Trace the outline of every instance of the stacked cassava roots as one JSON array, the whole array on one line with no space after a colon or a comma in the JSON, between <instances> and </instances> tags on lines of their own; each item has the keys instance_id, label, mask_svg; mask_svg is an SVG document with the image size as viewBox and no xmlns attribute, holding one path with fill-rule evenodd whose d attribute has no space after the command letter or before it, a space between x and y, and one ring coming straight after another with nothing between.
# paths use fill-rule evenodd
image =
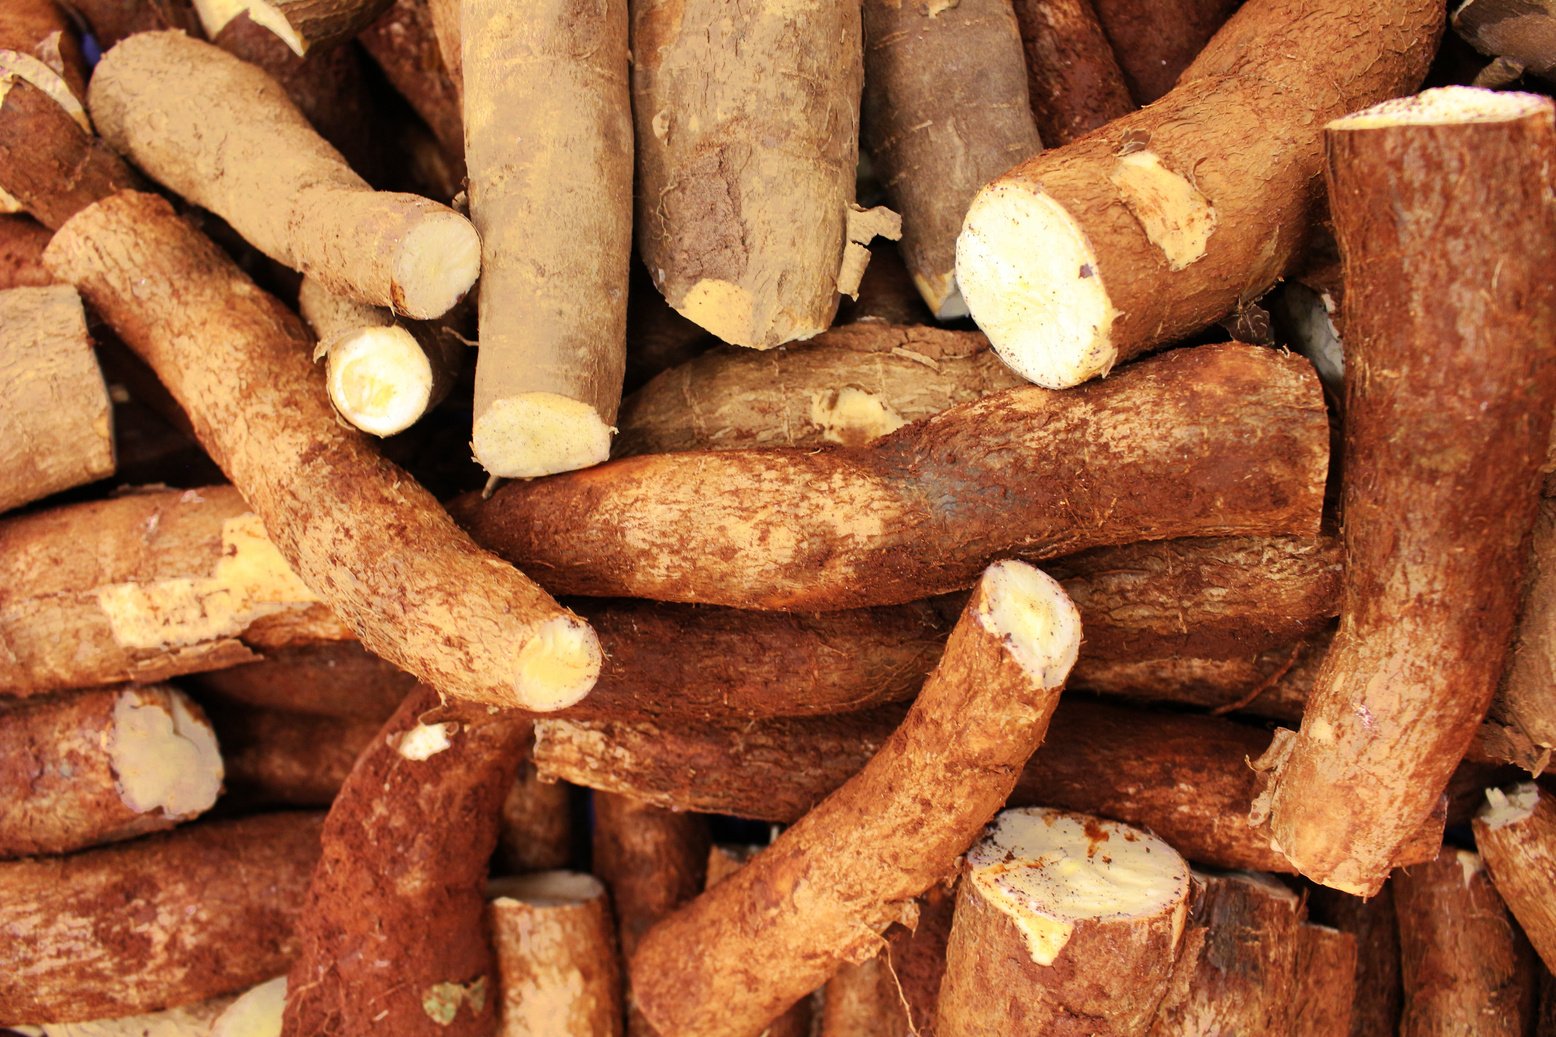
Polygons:
<instances>
[{"instance_id":1,"label":"stacked cassava roots","mask_svg":"<svg viewBox=\"0 0 1556 1037\"><path fill-rule=\"evenodd\" d=\"M1112 0L2 0L0 41L0 1033L132 1037L638 1037L1556 1035L1556 789L1542 776L1556 747L1556 498L1546 498L1556 393L1555 7L1525 0Z\"/></svg>"}]
</instances>

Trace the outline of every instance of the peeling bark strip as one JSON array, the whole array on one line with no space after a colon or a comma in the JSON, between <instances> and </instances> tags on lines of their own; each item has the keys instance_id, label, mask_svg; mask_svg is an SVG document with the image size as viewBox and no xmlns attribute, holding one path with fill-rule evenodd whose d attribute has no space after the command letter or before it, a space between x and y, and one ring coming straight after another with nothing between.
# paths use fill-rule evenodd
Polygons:
<instances>
[{"instance_id":1,"label":"peeling bark strip","mask_svg":"<svg viewBox=\"0 0 1556 1037\"><path fill-rule=\"evenodd\" d=\"M498 1037L620 1037L622 1025L620 969L606 889L594 876L577 872L551 871L525 876L499 879L489 883L487 913L498 969L499 1022Z\"/></svg>"},{"instance_id":2,"label":"peeling bark strip","mask_svg":"<svg viewBox=\"0 0 1556 1037\"><path fill-rule=\"evenodd\" d=\"M1054 1037L1132 1037L1145 1031L1168 988L1188 917L1190 878L1189 865L1166 843L1148 833L1097 817L1041 808L1002 811L967 855L948 945L936 1027L938 1037L984 1037L995 1034L1042 1034Z\"/></svg>"},{"instance_id":3,"label":"peeling bark strip","mask_svg":"<svg viewBox=\"0 0 1556 1037\"><path fill-rule=\"evenodd\" d=\"M1188 536L1316 532L1328 453L1327 422L1316 377L1307 362L1255 347L1227 344L1175 351L1073 393L1026 388L953 408L862 449L699 452L629 458L588 471L504 487L488 502L463 497L453 509L477 539L540 574L554 593L633 596L770 609L826 610L902 602L968 586L991 559L1012 553L1045 558L1104 544Z\"/></svg>"},{"instance_id":4,"label":"peeling bark strip","mask_svg":"<svg viewBox=\"0 0 1556 1037\"><path fill-rule=\"evenodd\" d=\"M441 316L467 292L479 271L479 239L468 221L447 207L414 195L374 191L311 127L276 82L260 70L214 47L172 31L131 36L102 59L92 78L89 96L92 114L104 138L149 175L193 203L214 211L262 253L300 272L314 276L331 289L421 320Z\"/></svg>"},{"instance_id":5,"label":"peeling bark strip","mask_svg":"<svg viewBox=\"0 0 1556 1037\"><path fill-rule=\"evenodd\" d=\"M1490 872L1493 883L1549 970L1556 966L1556 855L1556 800L1530 781L1505 790L1487 789L1487 804L1473 820L1476 843Z\"/></svg>"},{"instance_id":6,"label":"peeling bark strip","mask_svg":"<svg viewBox=\"0 0 1556 1037\"><path fill-rule=\"evenodd\" d=\"M8 192L43 225L54 231L78 211L117 190L137 188L142 183L117 154L95 137L49 95L26 80L0 76L0 191Z\"/></svg>"},{"instance_id":7,"label":"peeling bark strip","mask_svg":"<svg viewBox=\"0 0 1556 1037\"><path fill-rule=\"evenodd\" d=\"M819 0L772 0L739 6L723 0L645 0L632 6L633 90L637 154L637 236L639 251L655 283L674 310L728 342L762 349L813 336L830 326L840 295L857 287L840 284L843 263L869 239L853 230L862 65L860 5Z\"/></svg>"},{"instance_id":8,"label":"peeling bark strip","mask_svg":"<svg viewBox=\"0 0 1556 1037\"><path fill-rule=\"evenodd\" d=\"M115 447L109 394L89 336L81 300L72 287L56 286L0 290L0 512L112 475L115 470Z\"/></svg>"},{"instance_id":9,"label":"peeling bark strip","mask_svg":"<svg viewBox=\"0 0 1556 1037\"><path fill-rule=\"evenodd\" d=\"M863 7L864 46L863 143L892 204L903 216L901 252L923 299L935 316L944 319L967 316L954 280L955 242L969 203L982 185L1043 148L1028 102L1026 68L1011 0L965 0L947 5L936 0L865 0Z\"/></svg>"},{"instance_id":10,"label":"peeling bark strip","mask_svg":"<svg viewBox=\"0 0 1556 1037\"><path fill-rule=\"evenodd\" d=\"M1082 637L1079 617L1057 583L1021 562L999 562L987 569L947 646L944 657L906 718L866 767L743 868L651 929L631 959L631 981L639 1009L660 1032L685 1037L751 1034L825 981L841 964L867 959L881 947L881 931L911 908L911 899L951 872L957 858L1009 793L1021 763L1041 741Z\"/></svg>"},{"instance_id":11,"label":"peeling bark strip","mask_svg":"<svg viewBox=\"0 0 1556 1037\"><path fill-rule=\"evenodd\" d=\"M587 694L599 671L599 648L592 631L520 573L499 563L457 530L434 498L381 456L359 434L342 429L317 389L307 351L310 340L296 317L258 289L212 244L175 216L166 201L128 191L84 210L56 235L45 256L52 272L75 285L165 383L191 418L198 438L264 521L281 554L375 653L456 697L509 707L548 709L570 704Z\"/></svg>"},{"instance_id":12,"label":"peeling bark strip","mask_svg":"<svg viewBox=\"0 0 1556 1037\"><path fill-rule=\"evenodd\" d=\"M1062 146L1105 124L1137 109L1109 42L1100 25L1091 0L1016 0L1014 7L1024 47L1031 105L1042 140L1050 147ZM1155 34L1170 36L1179 28L1169 16L1155 19Z\"/></svg>"},{"instance_id":13,"label":"peeling bark strip","mask_svg":"<svg viewBox=\"0 0 1556 1037\"><path fill-rule=\"evenodd\" d=\"M322 859L308 890L298 929L300 952L289 974L283 1037L357 1037L361 1035L480 1037L491 1033L496 1015L496 973L483 922L487 866L496 842L502 800L515 777L530 730L528 721L479 709L443 710L438 693L422 687L410 695L359 759L326 820Z\"/></svg>"},{"instance_id":14,"label":"peeling bark strip","mask_svg":"<svg viewBox=\"0 0 1556 1037\"><path fill-rule=\"evenodd\" d=\"M66 856L0 862L0 1018L50 1023L112 1018L188 1004L239 991L279 974L298 948L292 932L311 870L319 858L320 816L309 814L277 814L197 824L115 846Z\"/></svg>"},{"instance_id":15,"label":"peeling bark strip","mask_svg":"<svg viewBox=\"0 0 1556 1037\"><path fill-rule=\"evenodd\" d=\"M1302 245L1321 203L1317 179L1323 160L1321 124L1355 109L1414 88L1424 73L1442 28L1443 8L1436 0L1385 0L1359 8L1346 0L1249 0L1184 74L1180 85L1158 103L1115 121L1074 144L1046 152L986 186L973 202L958 242L957 278L975 320L1010 366L1037 384L1053 387L1079 385L1159 344L1181 338L1264 293Z\"/></svg>"},{"instance_id":16,"label":"peeling bark strip","mask_svg":"<svg viewBox=\"0 0 1556 1037\"><path fill-rule=\"evenodd\" d=\"M1445 846L1437 861L1403 870L1392 881L1397 909L1405 1004L1398 1037L1525 1037L1533 1020L1537 987L1535 958L1497 894L1478 854Z\"/></svg>"},{"instance_id":17,"label":"peeling bark strip","mask_svg":"<svg viewBox=\"0 0 1556 1037\"><path fill-rule=\"evenodd\" d=\"M1472 740L1499 682L1513 631L1556 395L1556 213L1549 186L1556 171L1556 124L1547 98L1447 87L1340 119L1328 128L1328 183L1346 277L1345 574L1340 629L1307 705L1300 735L1278 740L1258 766L1270 773L1269 830L1277 847L1310 879L1364 896L1378 890L1394 863L1399 844L1431 812Z\"/></svg>"}]
</instances>

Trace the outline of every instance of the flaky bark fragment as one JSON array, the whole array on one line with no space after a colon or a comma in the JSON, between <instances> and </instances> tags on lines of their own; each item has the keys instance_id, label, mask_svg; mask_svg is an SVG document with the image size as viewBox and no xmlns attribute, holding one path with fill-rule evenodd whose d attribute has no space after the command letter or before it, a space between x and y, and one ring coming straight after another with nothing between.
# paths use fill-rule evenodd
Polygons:
<instances>
[{"instance_id":1,"label":"flaky bark fragment","mask_svg":"<svg viewBox=\"0 0 1556 1037\"><path fill-rule=\"evenodd\" d=\"M1024 46L1030 99L1039 134L1049 147L1064 145L1094 129L1136 110L1111 46L1090 0L1016 0L1014 8ZM1163 19L1156 26L1158 35L1170 35L1180 28Z\"/></svg>"},{"instance_id":2,"label":"flaky bark fragment","mask_svg":"<svg viewBox=\"0 0 1556 1037\"><path fill-rule=\"evenodd\" d=\"M499 1011L498 1037L618 1037L621 1033L620 972L606 888L593 876L577 872L551 871L526 876L497 879L488 884L487 916L496 955Z\"/></svg>"},{"instance_id":3,"label":"flaky bark fragment","mask_svg":"<svg viewBox=\"0 0 1556 1037\"><path fill-rule=\"evenodd\" d=\"M1556 124L1549 99L1449 87L1353 115L1329 126L1328 182L1346 276L1347 338L1344 503L1345 574L1340 629L1308 702L1300 735L1279 741L1259 766L1270 773L1269 830L1274 842L1307 877L1364 896L1376 891L1396 862L1398 844L1434 808L1493 698L1512 637L1556 393L1556 285L1547 274L1556 264L1556 209L1548 189L1556 158ZM1428 166L1442 175L1418 176Z\"/></svg>"},{"instance_id":4,"label":"flaky bark fragment","mask_svg":"<svg viewBox=\"0 0 1556 1037\"><path fill-rule=\"evenodd\" d=\"M0 1018L55 1022L101 1019L153 1011L237 992L282 972L299 946L292 932L311 870L319 857L320 816L311 814L277 814L196 824L118 845L69 855L0 863Z\"/></svg>"},{"instance_id":5,"label":"flaky bark fragment","mask_svg":"<svg viewBox=\"0 0 1556 1037\"><path fill-rule=\"evenodd\" d=\"M232 19L244 13L281 39L300 58L312 49L333 47L345 43L370 24L388 7L392 0L193 0L209 35L214 39Z\"/></svg>"},{"instance_id":6,"label":"flaky bark fragment","mask_svg":"<svg viewBox=\"0 0 1556 1037\"><path fill-rule=\"evenodd\" d=\"M1506 789L1487 789L1487 803L1473 821L1476 844L1491 875L1493 884L1548 969L1556 962L1556 832L1556 805L1551 794L1530 781Z\"/></svg>"}]
</instances>

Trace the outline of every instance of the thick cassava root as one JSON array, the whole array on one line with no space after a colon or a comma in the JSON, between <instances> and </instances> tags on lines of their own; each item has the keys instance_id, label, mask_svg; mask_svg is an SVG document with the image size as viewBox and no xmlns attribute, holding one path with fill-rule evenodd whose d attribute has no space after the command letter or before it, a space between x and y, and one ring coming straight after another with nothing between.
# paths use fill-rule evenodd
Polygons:
<instances>
[{"instance_id":1,"label":"thick cassava root","mask_svg":"<svg viewBox=\"0 0 1556 1037\"><path fill-rule=\"evenodd\" d=\"M103 479L115 472L115 447L109 394L89 336L80 298L68 285L0 290L0 511L8 510L60 491Z\"/></svg>"},{"instance_id":2,"label":"thick cassava root","mask_svg":"<svg viewBox=\"0 0 1556 1037\"><path fill-rule=\"evenodd\" d=\"M600 669L599 643L590 629L519 573L478 548L456 529L433 497L373 450L360 435L339 428L327 403L314 389L305 333L296 317L261 291L160 199L127 191L82 211L56 236L45 256L51 270L77 287L163 379L190 417L199 439L264 521L277 546L303 580L378 654L451 695L499 705L546 709L570 704L587 694Z\"/></svg>"},{"instance_id":3,"label":"thick cassava root","mask_svg":"<svg viewBox=\"0 0 1556 1037\"><path fill-rule=\"evenodd\" d=\"M480 268L479 239L468 221L449 208L413 195L374 192L307 123L278 84L264 73L217 48L174 32L153 32L128 38L103 58L92 79L89 96L93 117L105 139L144 171L190 201L216 212L263 254L318 280L330 289L420 320L441 316L469 290Z\"/></svg>"},{"instance_id":4,"label":"thick cassava root","mask_svg":"<svg viewBox=\"0 0 1556 1037\"><path fill-rule=\"evenodd\" d=\"M637 1006L659 1031L684 1036L751 1033L815 988L843 963L867 959L879 948L879 933L911 907L911 899L950 873L956 858L1008 795L1020 764L1042 740L1059 693L1080 645L1080 619L1057 582L1020 562L1000 562L987 569L916 705L870 763L745 867L651 929L631 959L631 978Z\"/></svg>"},{"instance_id":5,"label":"thick cassava root","mask_svg":"<svg viewBox=\"0 0 1556 1037\"><path fill-rule=\"evenodd\" d=\"M1155 345L1189 334L1263 294L1301 247L1318 208L1323 121L1414 88L1425 72L1445 15L1436 0L1391 0L1359 10L1345 1L1251 0L1226 25L1168 96L1143 111L1120 118L1086 138L1024 163L979 191L957 243L957 278L972 315L1008 364L1037 384L1064 388L1098 376Z\"/></svg>"},{"instance_id":6,"label":"thick cassava root","mask_svg":"<svg viewBox=\"0 0 1556 1037\"><path fill-rule=\"evenodd\" d=\"M556 593L635 596L756 608L824 610L901 602L968 586L989 561L1004 554L1049 557L1102 544L1198 535L1316 532L1327 454L1327 429L1316 379L1305 362L1253 347L1230 344L1175 351L1097 384L1064 395L1030 387L953 408L859 450L760 450L687 453L628 458L584 472L503 487L489 502L461 499L453 510L477 539L524 566ZM765 508L753 514L745 487L758 487Z\"/></svg>"},{"instance_id":7,"label":"thick cassava root","mask_svg":"<svg viewBox=\"0 0 1556 1037\"><path fill-rule=\"evenodd\" d=\"M487 916L497 960L498 1037L619 1037L621 1032L620 973L606 888L593 876L575 872L553 871L494 880L487 886Z\"/></svg>"},{"instance_id":8,"label":"thick cassava root","mask_svg":"<svg viewBox=\"0 0 1556 1037\"><path fill-rule=\"evenodd\" d=\"M1270 795L1254 820L1268 820L1273 843L1311 880L1365 895L1376 891L1391 870L1398 842L1432 811L1472 740L1496 690L1514 630L1528 535L1533 526L1556 389L1556 286L1547 275L1556 262L1556 209L1548 190L1556 153L1552 103L1542 98L1451 87L1379 106L1330 124L1328 180L1346 279L1345 570L1340 627L1305 709L1301 734L1279 738L1258 766L1270 776ZM1417 176L1424 166L1443 175Z\"/></svg>"},{"instance_id":9,"label":"thick cassava root","mask_svg":"<svg viewBox=\"0 0 1556 1037\"><path fill-rule=\"evenodd\" d=\"M494 476L530 478L592 466L607 459L625 372L628 269L632 239L633 134L628 79L628 15L625 0L528 5L521 16L504 0L462 0L464 119L471 219L481 236L482 270L472 445L476 459Z\"/></svg>"},{"instance_id":10,"label":"thick cassava root","mask_svg":"<svg viewBox=\"0 0 1556 1037\"><path fill-rule=\"evenodd\" d=\"M949 940L935 1033L941 1037L980 1037L1001 1032L1108 1037L1143 1033L1166 993L1187 921L1190 887L1188 865L1169 845L1145 832L1093 817L1040 808L1004 811L968 853Z\"/></svg>"}]
</instances>

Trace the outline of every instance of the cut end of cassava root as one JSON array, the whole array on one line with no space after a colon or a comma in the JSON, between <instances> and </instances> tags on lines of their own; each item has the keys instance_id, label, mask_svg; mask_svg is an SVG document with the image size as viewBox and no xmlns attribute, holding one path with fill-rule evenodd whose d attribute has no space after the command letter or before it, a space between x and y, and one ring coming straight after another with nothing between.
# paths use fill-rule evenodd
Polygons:
<instances>
[{"instance_id":1,"label":"cut end of cassava root","mask_svg":"<svg viewBox=\"0 0 1556 1037\"><path fill-rule=\"evenodd\" d=\"M587 695L598 679L603 663L603 656L597 635L587 623L573 616L561 616L541 624L520 652L518 660L518 696L528 709L543 713L574 705Z\"/></svg>"},{"instance_id":2,"label":"cut end of cassava root","mask_svg":"<svg viewBox=\"0 0 1556 1037\"><path fill-rule=\"evenodd\" d=\"M479 235L469 221L454 211L427 213L405 232L394 261L393 280L394 293L393 308L396 312L418 319L433 319L444 315L467 293L480 273L481 251Z\"/></svg>"},{"instance_id":3,"label":"cut end of cassava root","mask_svg":"<svg viewBox=\"0 0 1556 1037\"><path fill-rule=\"evenodd\" d=\"M1096 254L1079 222L1053 197L1020 182L999 181L980 191L972 203L957 242L956 281L965 304L1002 359L1024 378L1047 388L1067 388L1108 372L1118 356L1109 334L1117 314L1099 272Z\"/></svg>"},{"instance_id":4,"label":"cut end of cassava root","mask_svg":"<svg viewBox=\"0 0 1556 1037\"><path fill-rule=\"evenodd\" d=\"M1050 966L1065 946L1077 922L1154 918L1173 911L1175 936L1185 923L1189 872L1185 860L1158 838L1118 823L1046 808L1028 808L1004 811L967 856L968 878L986 900L1007 913L1024 936L1034 962Z\"/></svg>"},{"instance_id":5,"label":"cut end of cassava root","mask_svg":"<svg viewBox=\"0 0 1556 1037\"><path fill-rule=\"evenodd\" d=\"M487 888L488 899L499 902L506 900L518 901L539 907L566 906L590 901L603 895L605 891L603 884L591 874L562 870L551 870L516 876L507 876L491 880Z\"/></svg>"},{"instance_id":6,"label":"cut end of cassava root","mask_svg":"<svg viewBox=\"0 0 1556 1037\"><path fill-rule=\"evenodd\" d=\"M1076 662L1082 635L1080 614L1058 581L1025 563L1006 560L991 565L985 573L977 617L984 629L1003 639L1012 657L1033 680L1043 687L1055 687L1062 683Z\"/></svg>"},{"instance_id":7,"label":"cut end of cassava root","mask_svg":"<svg viewBox=\"0 0 1556 1037\"><path fill-rule=\"evenodd\" d=\"M333 404L355 427L377 436L389 436L405 430L422 417L430 406L435 374L425 351L408 330L399 326L365 328L327 343L327 388Z\"/></svg>"},{"instance_id":8,"label":"cut end of cassava root","mask_svg":"<svg viewBox=\"0 0 1556 1037\"><path fill-rule=\"evenodd\" d=\"M108 731L108 750L119 793L126 806L137 813L161 812L171 818L193 817L205 812L215 803L222 786L223 764L213 731L203 717L195 716L183 695L146 694L134 689L123 692L115 706L113 727Z\"/></svg>"},{"instance_id":9,"label":"cut end of cassava root","mask_svg":"<svg viewBox=\"0 0 1556 1037\"><path fill-rule=\"evenodd\" d=\"M533 478L595 466L608 458L613 428L602 420L597 410L587 403L550 392L533 392L494 401L473 423L472 447L476 458L490 474L503 478Z\"/></svg>"},{"instance_id":10,"label":"cut end of cassava root","mask_svg":"<svg viewBox=\"0 0 1556 1037\"><path fill-rule=\"evenodd\" d=\"M1395 126L1451 126L1472 123L1512 122L1537 114L1549 106L1549 99L1537 94L1497 91L1465 86L1448 86L1424 91L1417 95L1389 100L1331 122L1325 128L1336 131L1380 129Z\"/></svg>"},{"instance_id":11,"label":"cut end of cassava root","mask_svg":"<svg viewBox=\"0 0 1556 1037\"><path fill-rule=\"evenodd\" d=\"M209 1032L209 1037L280 1037L286 992L286 976L280 976L255 986L241 995L216 1019Z\"/></svg>"}]
</instances>

